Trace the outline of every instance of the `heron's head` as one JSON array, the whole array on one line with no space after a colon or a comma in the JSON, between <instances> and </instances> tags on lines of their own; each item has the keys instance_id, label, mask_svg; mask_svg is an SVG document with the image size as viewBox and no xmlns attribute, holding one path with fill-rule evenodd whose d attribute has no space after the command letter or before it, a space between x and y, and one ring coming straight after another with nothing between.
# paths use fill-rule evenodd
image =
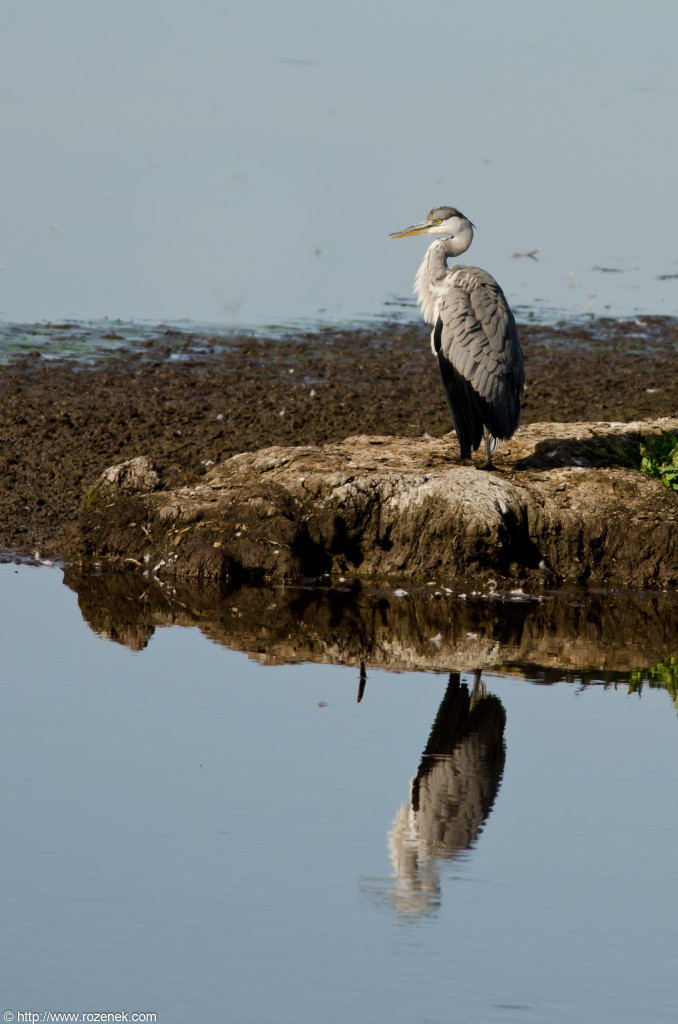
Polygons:
<instances>
[{"instance_id":1,"label":"heron's head","mask_svg":"<svg viewBox=\"0 0 678 1024\"><path fill-rule=\"evenodd\" d=\"M456 208L449 206L440 206L431 210L424 221L397 232L391 234L389 238L401 238L406 236L427 234L436 235L447 235L453 237L466 236L469 245L472 238L474 225Z\"/></svg>"}]
</instances>

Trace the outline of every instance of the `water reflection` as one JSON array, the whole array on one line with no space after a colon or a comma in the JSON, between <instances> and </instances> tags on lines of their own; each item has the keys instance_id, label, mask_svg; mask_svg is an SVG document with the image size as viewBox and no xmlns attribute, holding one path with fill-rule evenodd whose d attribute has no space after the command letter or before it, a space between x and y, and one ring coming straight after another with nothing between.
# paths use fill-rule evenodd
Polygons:
<instances>
[{"instance_id":1,"label":"water reflection","mask_svg":"<svg viewBox=\"0 0 678 1024\"><path fill-rule=\"evenodd\" d=\"M226 592L215 585L184 583L169 587L134 573L83 573L72 567L65 571L64 582L77 593L82 615L97 634L136 650L145 648L157 628L179 625L198 627L210 640L245 652L266 665L307 661L347 665L401 671L432 670L437 672L488 670L516 673L544 684L561 680L621 682L638 687L644 682L673 687L678 649L678 593L651 592L505 593L493 591L456 594L436 586L407 594L387 586L339 584L325 588L246 586Z\"/></svg>"},{"instance_id":2,"label":"water reflection","mask_svg":"<svg viewBox=\"0 0 678 1024\"><path fill-rule=\"evenodd\" d=\"M391 906L396 912L407 917L418 917L434 911L440 903L439 862L453 860L472 847L490 813L500 785L505 761L504 731L507 718L501 702L487 691L477 671L471 695L457 672L450 672L448 685L435 720L417 772L411 781L409 802L400 806L388 837L388 849L393 868L393 878L386 881L366 880L362 887L377 903Z\"/></svg>"},{"instance_id":3,"label":"water reflection","mask_svg":"<svg viewBox=\"0 0 678 1024\"><path fill-rule=\"evenodd\" d=\"M98 635L141 651L158 627L177 625L196 626L213 641L244 652L266 665L308 661L355 666L358 677L357 702L369 699L371 669L446 671L449 681L409 790L409 799L398 810L386 839L393 872L389 878L363 878L361 888L371 901L409 920L436 913L441 897L441 871L445 865L463 858L476 842L494 805L504 771L506 714L500 699L486 691L482 671L514 673L543 685L569 679L584 687L595 681L639 691L645 684L665 687L676 702L678 673L678 593L546 593L535 595L492 591L455 594L437 586L409 594L385 586L342 585L324 588L272 588L248 586L225 592L214 586L182 584L172 588L136 574L86 574L71 568L65 572L65 583L76 591L83 616ZM473 673L472 691L460 675Z\"/></svg>"}]
</instances>

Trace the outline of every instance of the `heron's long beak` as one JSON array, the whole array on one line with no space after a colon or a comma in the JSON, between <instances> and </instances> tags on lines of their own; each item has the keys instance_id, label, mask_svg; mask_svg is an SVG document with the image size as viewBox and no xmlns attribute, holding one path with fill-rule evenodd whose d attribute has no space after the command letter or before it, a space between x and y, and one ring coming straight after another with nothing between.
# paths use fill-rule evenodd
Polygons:
<instances>
[{"instance_id":1,"label":"heron's long beak","mask_svg":"<svg viewBox=\"0 0 678 1024\"><path fill-rule=\"evenodd\" d=\"M425 221L407 228L401 231L393 233L388 236L391 238L398 238L425 233L430 229L432 225L429 221Z\"/></svg>"}]
</instances>

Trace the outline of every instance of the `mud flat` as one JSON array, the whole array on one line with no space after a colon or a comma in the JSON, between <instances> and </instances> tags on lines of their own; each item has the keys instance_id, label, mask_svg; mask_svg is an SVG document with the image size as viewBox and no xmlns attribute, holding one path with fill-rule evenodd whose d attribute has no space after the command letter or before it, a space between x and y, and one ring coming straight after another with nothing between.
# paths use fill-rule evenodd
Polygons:
<instances>
[{"instance_id":1,"label":"mud flat","mask_svg":"<svg viewBox=\"0 0 678 1024\"><path fill-rule=\"evenodd\" d=\"M162 576L226 581L315 579L326 574L457 580L480 574L547 586L567 582L606 586L676 587L676 495L630 468L644 434L677 428L678 325L673 319L647 318L641 321L599 321L589 325L521 326L528 380L523 429L500 450L493 473L458 464L444 397L423 329L384 324L380 330L330 331L279 338L220 338L163 330L139 347L98 354L86 362L34 356L10 363L0 370L0 545L5 551L108 563Z\"/></svg>"}]
</instances>

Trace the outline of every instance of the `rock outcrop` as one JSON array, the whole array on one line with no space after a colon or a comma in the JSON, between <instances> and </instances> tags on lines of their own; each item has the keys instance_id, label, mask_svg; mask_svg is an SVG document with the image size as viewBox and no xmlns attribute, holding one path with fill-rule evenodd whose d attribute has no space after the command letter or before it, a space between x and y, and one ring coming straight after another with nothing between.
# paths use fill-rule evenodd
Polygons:
<instances>
[{"instance_id":1,"label":"rock outcrop","mask_svg":"<svg viewBox=\"0 0 678 1024\"><path fill-rule=\"evenodd\" d=\"M678 495L633 468L643 436L665 430L678 431L678 418L622 424L595 423L541 424L525 428L499 452L494 471L484 471L455 459L456 443L451 436L437 439L358 436L324 446L274 447L235 456L212 469L194 485L164 491L156 470L144 456L106 470L88 493L81 513L79 551L81 559L112 560L163 579L194 578L229 582L288 581L339 575L448 583L481 576L553 586L565 583L638 588L678 586Z\"/></svg>"}]
</instances>

